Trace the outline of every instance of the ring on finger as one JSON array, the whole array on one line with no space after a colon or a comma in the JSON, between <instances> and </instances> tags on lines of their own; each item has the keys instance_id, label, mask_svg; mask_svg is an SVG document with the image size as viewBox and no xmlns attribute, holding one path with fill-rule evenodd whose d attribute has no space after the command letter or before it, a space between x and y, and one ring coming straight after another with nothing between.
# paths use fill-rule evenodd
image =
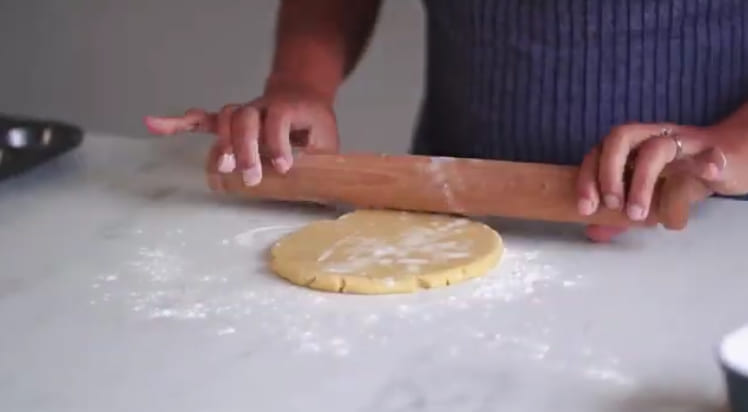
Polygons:
<instances>
[{"instance_id":1,"label":"ring on finger","mask_svg":"<svg viewBox=\"0 0 748 412\"><path fill-rule=\"evenodd\" d=\"M677 160L681 158L683 154L683 144L677 133L676 133L670 128L663 128L658 136L663 137L671 138L675 145L675 152L673 160Z\"/></svg>"},{"instance_id":2,"label":"ring on finger","mask_svg":"<svg viewBox=\"0 0 748 412\"><path fill-rule=\"evenodd\" d=\"M720 170L724 170L727 168L728 160L725 154L722 150L718 150L719 155L720 154L722 162L722 166Z\"/></svg>"}]
</instances>

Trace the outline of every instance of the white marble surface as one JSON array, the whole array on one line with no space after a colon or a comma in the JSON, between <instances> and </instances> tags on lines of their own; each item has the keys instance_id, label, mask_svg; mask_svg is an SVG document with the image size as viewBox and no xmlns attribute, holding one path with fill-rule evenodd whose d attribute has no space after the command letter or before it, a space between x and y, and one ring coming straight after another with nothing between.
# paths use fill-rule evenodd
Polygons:
<instances>
[{"instance_id":1,"label":"white marble surface","mask_svg":"<svg viewBox=\"0 0 748 412\"><path fill-rule=\"evenodd\" d=\"M492 221L504 236L508 251L498 270L479 280L439 290L404 296L343 296L310 291L284 283L270 274L263 261L264 250L283 232L313 219L335 215L335 211L312 207L265 204L215 198L204 187L200 168L205 142L200 139L152 141L90 135L80 150L29 174L0 185L0 411L374 411L720 411L724 395L714 348L722 334L748 320L748 264L745 259L746 203L714 200L704 207L685 233L649 231L627 235L611 246L584 243L577 227Z\"/></svg>"}]
</instances>

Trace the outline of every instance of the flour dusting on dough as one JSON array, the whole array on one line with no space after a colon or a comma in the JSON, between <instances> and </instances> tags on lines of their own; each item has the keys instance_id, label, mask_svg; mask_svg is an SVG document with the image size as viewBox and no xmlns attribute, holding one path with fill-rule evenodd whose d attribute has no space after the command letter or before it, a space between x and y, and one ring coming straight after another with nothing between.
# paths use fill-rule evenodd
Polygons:
<instances>
[{"instance_id":1,"label":"flour dusting on dough","mask_svg":"<svg viewBox=\"0 0 748 412\"><path fill-rule=\"evenodd\" d=\"M375 265L387 266L392 265L405 265L408 272L418 272L424 265L464 259L470 256L472 242L468 240L459 242L452 240L448 240L453 234L455 228L470 223L465 219L459 219L447 222L433 222L427 227L415 227L392 241L368 237L350 236L340 239L320 255L317 261L323 263L335 254L345 256L344 262L333 262L323 265L322 269L333 273L348 274L360 274L362 269ZM422 255L424 257L412 257Z\"/></svg>"}]
</instances>

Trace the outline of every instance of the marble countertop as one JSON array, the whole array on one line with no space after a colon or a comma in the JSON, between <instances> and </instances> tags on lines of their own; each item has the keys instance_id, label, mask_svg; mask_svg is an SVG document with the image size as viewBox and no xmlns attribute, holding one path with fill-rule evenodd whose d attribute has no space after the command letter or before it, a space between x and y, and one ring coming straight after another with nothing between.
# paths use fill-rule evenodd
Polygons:
<instances>
[{"instance_id":1,"label":"marble countertop","mask_svg":"<svg viewBox=\"0 0 748 412\"><path fill-rule=\"evenodd\" d=\"M0 184L0 411L357 411L366 412L447 411L718 411L724 403L724 388L714 350L721 335L748 321L748 262L745 258L746 203L716 199L702 207L685 233L646 230L626 235L610 246L585 243L577 226L489 220L503 235L508 252L498 268L482 279L442 289L401 296L344 296L313 291L287 284L269 273L262 256L276 238L311 220L335 216L337 211L311 206L270 204L217 197L208 193L202 178L202 158L207 142L200 139L142 140L93 135L75 152L20 177Z\"/></svg>"}]
</instances>

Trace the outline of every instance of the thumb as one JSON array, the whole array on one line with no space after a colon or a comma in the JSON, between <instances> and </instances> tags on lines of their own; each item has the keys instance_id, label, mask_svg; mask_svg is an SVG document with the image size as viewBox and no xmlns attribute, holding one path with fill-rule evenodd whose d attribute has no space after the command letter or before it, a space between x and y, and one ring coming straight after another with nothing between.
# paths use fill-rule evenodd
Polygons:
<instances>
[{"instance_id":1,"label":"thumb","mask_svg":"<svg viewBox=\"0 0 748 412\"><path fill-rule=\"evenodd\" d=\"M717 183L723 181L726 175L727 159L723 151L719 148L713 147L702 151L692 156L685 157L675 161L668 166L667 171L667 175L686 174L701 180L706 183Z\"/></svg>"},{"instance_id":2,"label":"thumb","mask_svg":"<svg viewBox=\"0 0 748 412\"><path fill-rule=\"evenodd\" d=\"M724 181L726 177L727 159L725 154L721 149L714 147L700 153L693 157L689 167L689 172L694 176L699 178L707 183L718 183Z\"/></svg>"}]
</instances>

